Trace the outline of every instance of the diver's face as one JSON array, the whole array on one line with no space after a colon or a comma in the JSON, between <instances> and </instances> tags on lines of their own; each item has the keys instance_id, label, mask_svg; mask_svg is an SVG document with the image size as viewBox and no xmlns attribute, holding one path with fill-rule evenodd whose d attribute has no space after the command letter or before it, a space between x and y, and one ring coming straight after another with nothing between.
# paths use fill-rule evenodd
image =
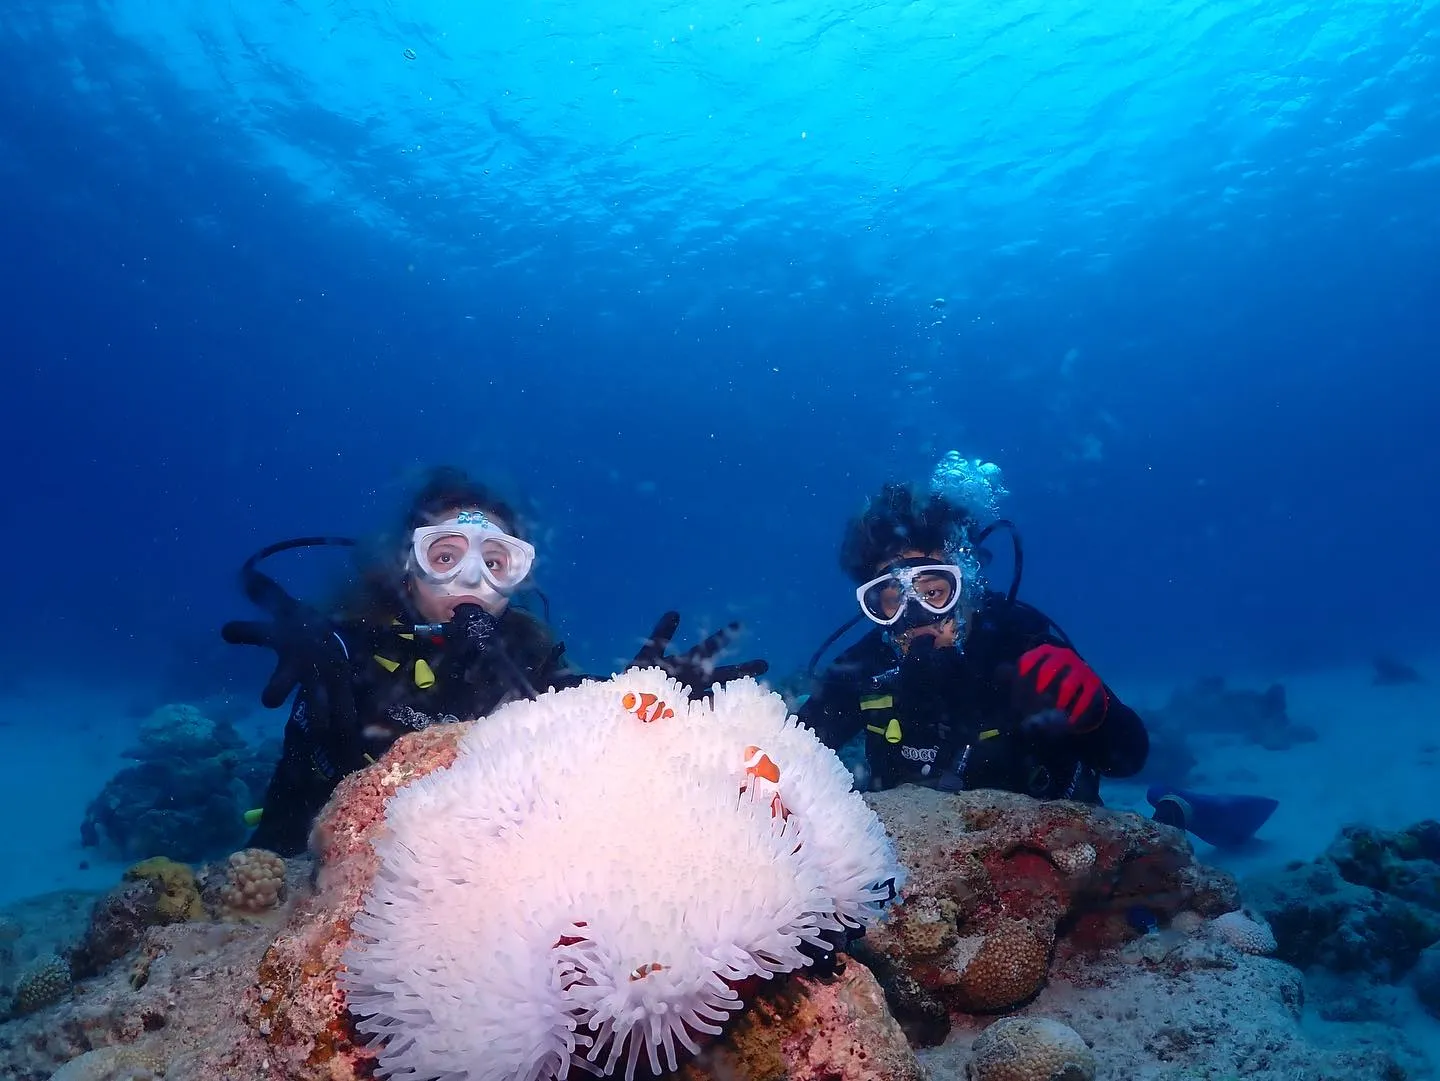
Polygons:
<instances>
[{"instance_id":1,"label":"diver's face","mask_svg":"<svg viewBox=\"0 0 1440 1081\"><path fill-rule=\"evenodd\" d=\"M411 573L406 580L407 590L417 613L427 622L438 623L450 622L457 607L466 604L478 605L495 616L501 615L508 605L507 599L497 595L452 594L446 591L446 585L429 582L417 575ZM441 523L456 516L463 511L479 511L484 512L484 508L467 506L450 508L437 515L431 524ZM463 548L453 553L453 558L458 559L464 556ZM437 561L447 558L445 553L440 552L436 554ZM497 528L508 529L505 525L495 520Z\"/></svg>"},{"instance_id":2,"label":"diver's face","mask_svg":"<svg viewBox=\"0 0 1440 1081\"><path fill-rule=\"evenodd\" d=\"M931 638L936 649L954 647L958 641L956 620L951 616L938 623L927 624L907 629L892 638L903 655L907 655L915 641L921 638ZM899 559L923 559L938 564L944 564L950 561L943 551L925 551L917 549L906 549L877 564L875 570L876 575L882 574Z\"/></svg>"}]
</instances>

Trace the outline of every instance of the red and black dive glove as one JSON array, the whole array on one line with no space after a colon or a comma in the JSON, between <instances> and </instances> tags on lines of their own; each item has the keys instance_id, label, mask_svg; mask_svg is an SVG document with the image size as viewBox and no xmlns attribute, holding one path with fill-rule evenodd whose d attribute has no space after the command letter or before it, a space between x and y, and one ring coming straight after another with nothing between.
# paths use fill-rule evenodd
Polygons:
<instances>
[{"instance_id":1,"label":"red and black dive glove","mask_svg":"<svg viewBox=\"0 0 1440 1081\"><path fill-rule=\"evenodd\" d=\"M1016 703L1024 716L1026 728L1053 735L1078 734L1093 731L1103 723L1108 709L1108 696L1098 675L1071 649L1051 644L1046 644L1031 649L1020 657L1015 678Z\"/></svg>"}]
</instances>

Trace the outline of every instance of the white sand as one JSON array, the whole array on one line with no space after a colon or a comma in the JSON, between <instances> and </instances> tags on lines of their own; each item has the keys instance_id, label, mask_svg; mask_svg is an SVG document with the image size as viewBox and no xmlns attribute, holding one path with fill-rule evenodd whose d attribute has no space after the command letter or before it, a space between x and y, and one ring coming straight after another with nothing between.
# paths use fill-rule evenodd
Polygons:
<instances>
[{"instance_id":1,"label":"white sand","mask_svg":"<svg viewBox=\"0 0 1440 1081\"><path fill-rule=\"evenodd\" d=\"M1280 806L1253 845L1240 852L1222 852L1196 841L1198 857L1242 876L1296 859L1310 859L1320 854L1344 824L1363 822L1390 830L1440 815L1440 659L1415 660L1421 672L1430 674L1427 683L1375 687L1368 667L1287 676L1275 673L1226 678L1232 688L1262 690L1272 681L1285 684L1291 721L1315 728L1320 739L1275 752L1232 738L1195 739L1192 745L1201 761L1187 787L1198 790L1266 795L1280 800ZM1150 813L1142 785L1106 782L1106 803ZM1116 690L1143 712L1146 705L1157 705L1168 699L1170 688L1122 686Z\"/></svg>"},{"instance_id":2,"label":"white sand","mask_svg":"<svg viewBox=\"0 0 1440 1081\"><path fill-rule=\"evenodd\" d=\"M101 859L95 850L80 847L80 828L86 806L116 771L133 763L120 754L134 742L136 722L124 716L119 696L101 687L93 690L60 684L45 686L42 691L13 693L0 700L0 734L6 749L6 786L7 828L0 832L0 907L26 897L61 889L106 889L116 881L123 867Z\"/></svg>"}]
</instances>

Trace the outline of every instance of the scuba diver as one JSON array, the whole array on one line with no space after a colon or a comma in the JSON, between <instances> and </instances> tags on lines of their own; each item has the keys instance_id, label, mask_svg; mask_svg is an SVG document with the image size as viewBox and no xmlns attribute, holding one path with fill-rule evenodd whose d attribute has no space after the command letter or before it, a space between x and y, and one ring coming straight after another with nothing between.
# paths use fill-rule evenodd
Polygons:
<instances>
[{"instance_id":1,"label":"scuba diver","mask_svg":"<svg viewBox=\"0 0 1440 1081\"><path fill-rule=\"evenodd\" d=\"M1144 722L1107 687L1052 619L1017 597L1024 557L1014 525L1002 519L983 529L968 509L938 492L922 493L907 485L889 484L845 527L840 554L841 569L855 582L860 613L828 638L811 661L811 673L827 648L857 622L868 620L873 629L836 658L799 711L800 720L836 751L861 733L865 734L866 764L856 768L858 789L883 789L907 782L952 791L986 788L1009 790L1038 798L1100 803L1100 777L1132 777L1145 765L1150 743ZM1217 843L1241 843L1274 811L1274 801L1243 797L1212 797L1158 786L1150 792L1156 819ZM1014 544L1015 572L1008 592L990 590L983 577L984 543L997 528L1008 528Z\"/></svg>"},{"instance_id":2,"label":"scuba diver","mask_svg":"<svg viewBox=\"0 0 1440 1081\"><path fill-rule=\"evenodd\" d=\"M344 776L377 760L400 735L436 721L482 717L508 701L574 685L589 677L571 669L545 621L510 601L528 579L536 554L512 508L459 470L435 469L407 508L400 531L332 616L299 602L256 566L261 559L288 549L326 544L355 545L344 538L302 538L271 545L249 559L241 572L245 594L272 617L267 622L234 621L221 628L225 642L269 648L277 654L277 666L260 697L265 708L279 708L298 687L285 729L283 748L259 814L249 845L291 856L304 850L314 818ZM666 652L680 617L668 611L628 667L660 667L699 696L716 684L768 671L763 659L718 667L715 659L739 627L733 623L678 657Z\"/></svg>"}]
</instances>

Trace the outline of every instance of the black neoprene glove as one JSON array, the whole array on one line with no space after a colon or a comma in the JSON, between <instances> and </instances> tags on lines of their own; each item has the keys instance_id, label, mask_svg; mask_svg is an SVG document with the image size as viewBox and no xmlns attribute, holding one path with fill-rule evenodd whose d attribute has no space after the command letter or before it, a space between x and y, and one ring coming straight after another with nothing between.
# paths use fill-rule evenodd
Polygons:
<instances>
[{"instance_id":1,"label":"black neoprene glove","mask_svg":"<svg viewBox=\"0 0 1440 1081\"><path fill-rule=\"evenodd\" d=\"M447 650L465 673L462 678L468 682L478 678L473 671L466 671L472 663L483 656L494 662L515 693L531 699L537 698L537 694L529 676L509 655L500 631L500 619L477 604L467 603L456 606L446 633Z\"/></svg>"},{"instance_id":2,"label":"black neoprene glove","mask_svg":"<svg viewBox=\"0 0 1440 1081\"><path fill-rule=\"evenodd\" d=\"M497 639L500 619L479 605L466 603L457 606L452 615L447 638L458 655L468 658L474 658L486 652Z\"/></svg>"},{"instance_id":3,"label":"black neoprene glove","mask_svg":"<svg viewBox=\"0 0 1440 1081\"><path fill-rule=\"evenodd\" d=\"M680 656L665 653L680 622L680 615L675 611L665 613L657 623L652 633L627 669L659 667L672 678L690 688L691 698L699 698L709 694L713 686L748 676L757 677L768 672L768 661L757 659L730 665L716 665L716 658L740 630L740 623L734 622L711 635L698 645Z\"/></svg>"},{"instance_id":4,"label":"black neoprene glove","mask_svg":"<svg viewBox=\"0 0 1440 1081\"><path fill-rule=\"evenodd\" d=\"M221 635L227 643L257 646L273 650L278 655L275 670L261 693L261 704L267 708L278 708L298 685L309 700L311 723L323 728L334 724L341 729L354 728L355 707L347 649L331 622L319 612L305 605L295 604L280 617L270 621L232 621L222 626Z\"/></svg>"}]
</instances>

